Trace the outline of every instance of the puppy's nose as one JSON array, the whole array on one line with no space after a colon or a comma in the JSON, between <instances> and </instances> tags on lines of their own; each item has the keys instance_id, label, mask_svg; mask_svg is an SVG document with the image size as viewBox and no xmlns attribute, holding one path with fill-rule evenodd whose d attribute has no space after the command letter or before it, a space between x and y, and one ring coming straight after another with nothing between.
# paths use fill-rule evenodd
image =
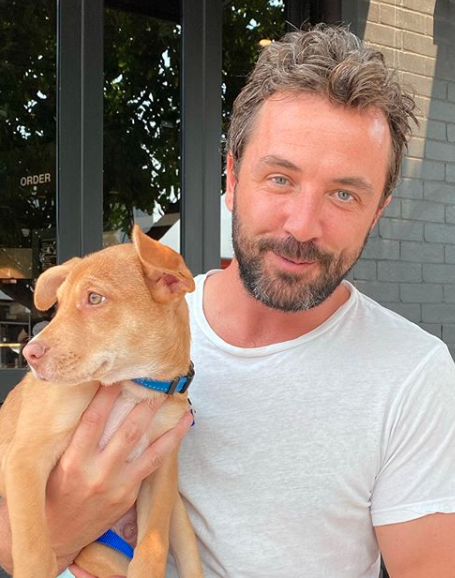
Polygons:
<instances>
[{"instance_id":1,"label":"puppy's nose","mask_svg":"<svg viewBox=\"0 0 455 578\"><path fill-rule=\"evenodd\" d=\"M22 351L23 355L31 366L35 365L44 355L49 348L39 341L31 341L26 345Z\"/></svg>"}]
</instances>

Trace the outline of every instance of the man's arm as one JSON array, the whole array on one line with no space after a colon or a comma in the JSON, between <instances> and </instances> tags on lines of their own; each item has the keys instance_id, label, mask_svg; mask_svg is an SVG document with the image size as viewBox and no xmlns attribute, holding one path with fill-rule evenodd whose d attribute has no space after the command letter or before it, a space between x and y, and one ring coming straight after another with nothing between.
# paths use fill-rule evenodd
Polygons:
<instances>
[{"instance_id":1,"label":"man's arm","mask_svg":"<svg viewBox=\"0 0 455 578\"><path fill-rule=\"evenodd\" d=\"M68 448L52 473L48 481L46 509L51 539L60 569L66 568L84 546L93 541L115 523L134 504L142 480L156 470L177 446L192 424L192 418L189 414L182 419L177 426L158 439L138 458L132 462L127 462L128 456L146 431L162 402L142 403L136 406L103 450L98 447L109 414L119 393L118 386L101 387L85 412ZM6 506L3 500L0 504L0 564L7 572L12 572L11 537Z\"/></svg>"},{"instance_id":2,"label":"man's arm","mask_svg":"<svg viewBox=\"0 0 455 578\"><path fill-rule=\"evenodd\" d=\"M455 514L443 514L437 513L406 522L379 526L375 528L376 535L390 578L455 578Z\"/></svg>"}]
</instances>

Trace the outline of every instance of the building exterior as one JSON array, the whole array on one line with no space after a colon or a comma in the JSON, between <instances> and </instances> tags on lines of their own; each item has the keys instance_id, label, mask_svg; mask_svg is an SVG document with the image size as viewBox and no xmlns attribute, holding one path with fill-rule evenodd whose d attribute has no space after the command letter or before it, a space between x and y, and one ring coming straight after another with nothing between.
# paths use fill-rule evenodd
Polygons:
<instances>
[{"instance_id":1,"label":"building exterior","mask_svg":"<svg viewBox=\"0 0 455 578\"><path fill-rule=\"evenodd\" d=\"M388 62L399 71L401 79L413 88L420 111L418 115L420 124L409 144L409 150L403 165L401 181L394 194L394 198L380 221L352 275L355 283L360 289L384 305L408 318L445 341L455 355L455 82L455 2L451 0L382 0L369 2L359 1L351 3L350 13L355 29L361 36L384 52Z\"/></svg>"}]
</instances>

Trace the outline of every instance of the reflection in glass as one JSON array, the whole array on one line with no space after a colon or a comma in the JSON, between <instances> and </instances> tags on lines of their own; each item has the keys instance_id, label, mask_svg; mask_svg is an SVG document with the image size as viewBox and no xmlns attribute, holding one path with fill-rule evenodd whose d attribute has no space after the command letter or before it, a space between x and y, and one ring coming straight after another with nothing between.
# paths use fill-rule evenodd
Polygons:
<instances>
[{"instance_id":1,"label":"reflection in glass","mask_svg":"<svg viewBox=\"0 0 455 578\"><path fill-rule=\"evenodd\" d=\"M126 2L109 2L105 11L104 142L104 245L126 242L135 221L153 238L160 239L179 217L180 184L179 179L180 145L180 90L179 85L180 63L180 15L172 12L174 3L169 3L169 8L160 5L160 15L153 13L157 8L146 2ZM121 10L111 7L120 4Z\"/></svg>"},{"instance_id":2,"label":"reflection in glass","mask_svg":"<svg viewBox=\"0 0 455 578\"><path fill-rule=\"evenodd\" d=\"M262 47L282 36L285 31L285 6L283 0L233 0L225 5L223 13L223 63L222 70L223 78L222 82L223 116L223 139L225 139L233 103L245 83L247 75L251 72L257 59L258 53ZM233 253L231 239L231 216L224 203L224 195L221 195L221 264L223 268L229 264Z\"/></svg>"},{"instance_id":3,"label":"reflection in glass","mask_svg":"<svg viewBox=\"0 0 455 578\"><path fill-rule=\"evenodd\" d=\"M55 159L56 45L55 0L0 0L1 19L0 24L0 256L0 368L17 368L26 365L20 353L24 343L46 318L34 309L32 288L35 279L44 269L55 263L56 248L55 233Z\"/></svg>"}]
</instances>

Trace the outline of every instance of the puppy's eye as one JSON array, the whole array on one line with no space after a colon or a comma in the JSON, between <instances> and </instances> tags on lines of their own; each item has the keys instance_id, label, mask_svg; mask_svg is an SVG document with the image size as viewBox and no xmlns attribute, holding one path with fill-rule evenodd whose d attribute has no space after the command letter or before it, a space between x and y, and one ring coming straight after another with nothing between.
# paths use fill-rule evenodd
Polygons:
<instances>
[{"instance_id":1,"label":"puppy's eye","mask_svg":"<svg viewBox=\"0 0 455 578\"><path fill-rule=\"evenodd\" d=\"M88 294L88 303L91 305L98 305L105 301L105 297L99 294L93 292Z\"/></svg>"}]
</instances>

